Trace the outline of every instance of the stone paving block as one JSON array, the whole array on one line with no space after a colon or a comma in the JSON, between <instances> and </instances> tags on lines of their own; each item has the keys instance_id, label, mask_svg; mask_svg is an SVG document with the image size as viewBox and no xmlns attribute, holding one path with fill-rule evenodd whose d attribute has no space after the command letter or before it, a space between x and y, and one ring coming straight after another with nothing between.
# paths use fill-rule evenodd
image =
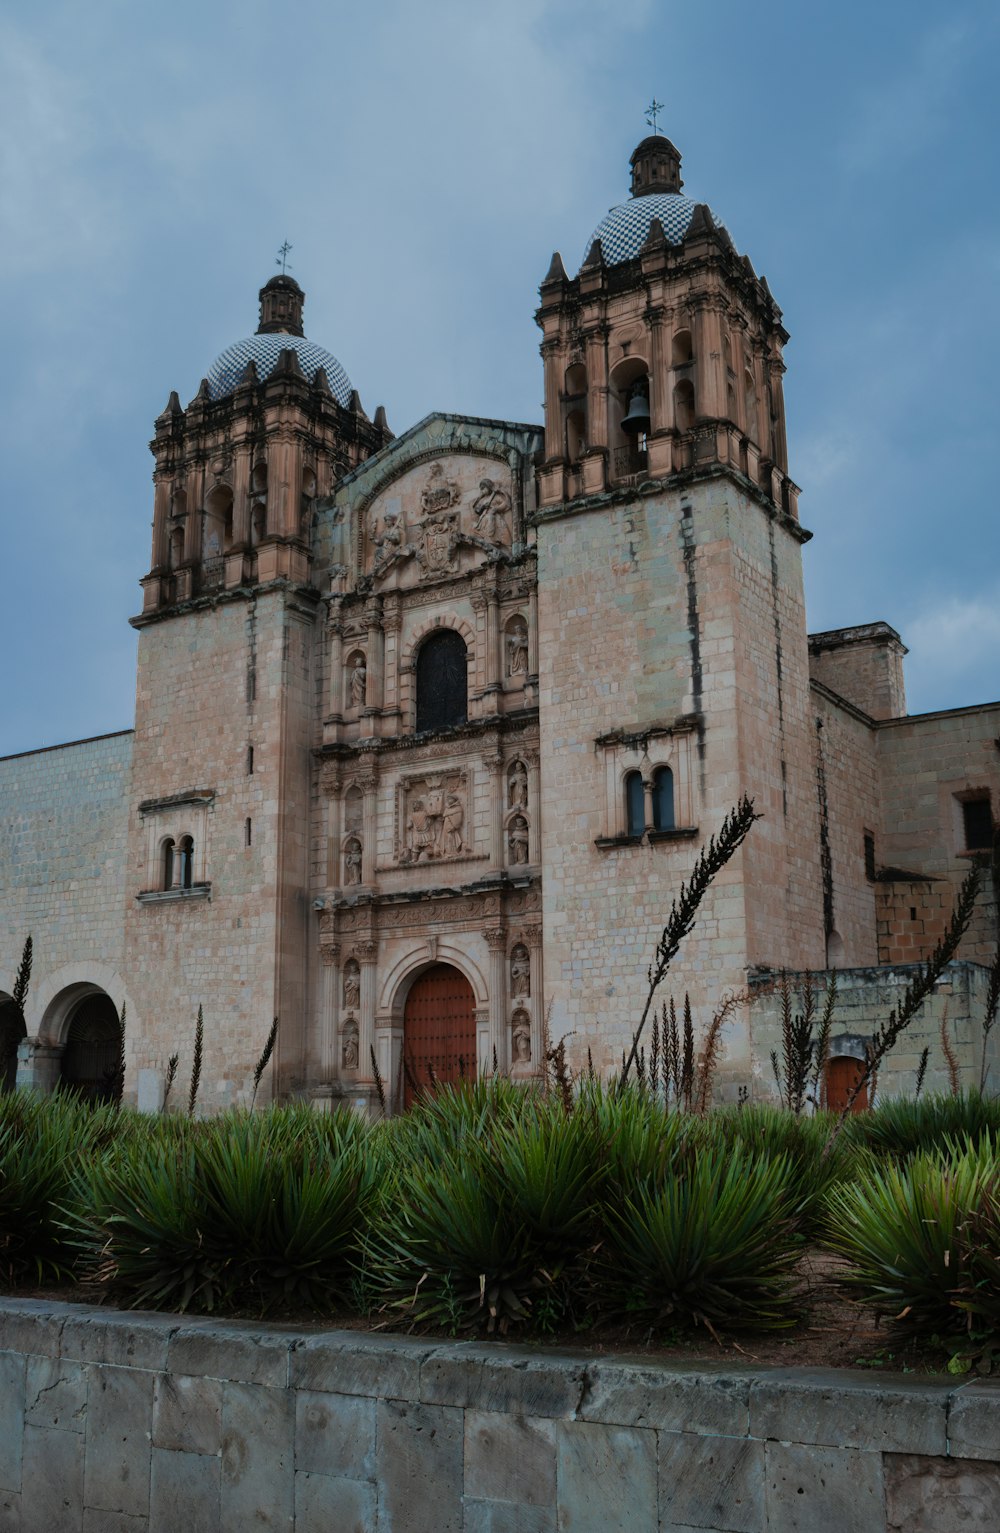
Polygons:
<instances>
[{"instance_id":1,"label":"stone paving block","mask_svg":"<svg viewBox=\"0 0 1000 1533\"><path fill-rule=\"evenodd\" d=\"M554 1507L516 1505L509 1502L478 1500L467 1497L465 1501L465 1514L464 1533L557 1533L556 1511Z\"/></svg>"},{"instance_id":2,"label":"stone paving block","mask_svg":"<svg viewBox=\"0 0 1000 1533\"><path fill-rule=\"evenodd\" d=\"M292 1339L283 1333L221 1326L214 1322L190 1322L178 1328L170 1339L167 1355L167 1370L173 1373L210 1377L235 1382L285 1388L288 1382L288 1361Z\"/></svg>"},{"instance_id":3,"label":"stone paving block","mask_svg":"<svg viewBox=\"0 0 1000 1533\"><path fill-rule=\"evenodd\" d=\"M149 1502L153 1375L142 1371L92 1365L90 1369L86 1441L85 1504L96 1509L140 1515L148 1514Z\"/></svg>"},{"instance_id":4,"label":"stone paving block","mask_svg":"<svg viewBox=\"0 0 1000 1533\"><path fill-rule=\"evenodd\" d=\"M145 1533L151 1522L145 1517L85 1508L83 1518L82 1533Z\"/></svg>"},{"instance_id":5,"label":"stone paving block","mask_svg":"<svg viewBox=\"0 0 1000 1533\"><path fill-rule=\"evenodd\" d=\"M747 1430L752 1375L730 1370L717 1372L699 1367L696 1371L614 1362L596 1362L588 1366L586 1386L577 1413L577 1419L612 1424L717 1435L743 1436Z\"/></svg>"},{"instance_id":6,"label":"stone paving block","mask_svg":"<svg viewBox=\"0 0 1000 1533\"><path fill-rule=\"evenodd\" d=\"M25 1387L25 1421L33 1425L83 1433L86 1425L88 1382L88 1371L84 1365L55 1358L32 1356L27 1359Z\"/></svg>"},{"instance_id":7,"label":"stone paving block","mask_svg":"<svg viewBox=\"0 0 1000 1533\"><path fill-rule=\"evenodd\" d=\"M29 1495L22 1497L20 1533L81 1533L83 1511L84 1439L81 1434L27 1425L24 1430L23 1461L23 1483L31 1488Z\"/></svg>"},{"instance_id":8,"label":"stone paving block","mask_svg":"<svg viewBox=\"0 0 1000 1533\"><path fill-rule=\"evenodd\" d=\"M469 1410L465 1414L465 1490L467 1495L482 1500L511 1502L532 1506L550 1506L555 1503L556 1481L555 1424L547 1419L532 1419L504 1414Z\"/></svg>"},{"instance_id":9,"label":"stone paving block","mask_svg":"<svg viewBox=\"0 0 1000 1533\"><path fill-rule=\"evenodd\" d=\"M22 1524L21 1519L21 1495L15 1492L0 1489L0 1533L21 1533Z\"/></svg>"},{"instance_id":10,"label":"stone paving block","mask_svg":"<svg viewBox=\"0 0 1000 1533\"><path fill-rule=\"evenodd\" d=\"M765 1445L765 1499L768 1533L867 1533L884 1533L884 1495L881 1454L816 1446L789 1445L770 1442Z\"/></svg>"},{"instance_id":11,"label":"stone paving block","mask_svg":"<svg viewBox=\"0 0 1000 1533\"><path fill-rule=\"evenodd\" d=\"M992 1383L983 1382L968 1385L956 1390L951 1397L948 1418L948 1452L956 1456L1000 1460L1000 1382Z\"/></svg>"},{"instance_id":12,"label":"stone paving block","mask_svg":"<svg viewBox=\"0 0 1000 1533\"><path fill-rule=\"evenodd\" d=\"M574 1414L584 1388L586 1362L577 1356L539 1355L513 1349L507 1354L471 1342L436 1347L421 1366L419 1398L428 1403L444 1404L496 1412L508 1412L535 1417L566 1417Z\"/></svg>"},{"instance_id":13,"label":"stone paving block","mask_svg":"<svg viewBox=\"0 0 1000 1533\"><path fill-rule=\"evenodd\" d=\"M289 1391L244 1383L226 1383L223 1393L220 1533L244 1533L245 1528L289 1528L293 1516L294 1422L294 1401Z\"/></svg>"},{"instance_id":14,"label":"stone paving block","mask_svg":"<svg viewBox=\"0 0 1000 1533\"><path fill-rule=\"evenodd\" d=\"M811 1443L868 1450L945 1453L948 1404L955 1383L882 1377L872 1378L837 1369L786 1369L763 1376L754 1383L750 1401L750 1436L784 1442Z\"/></svg>"},{"instance_id":15,"label":"stone paving block","mask_svg":"<svg viewBox=\"0 0 1000 1533\"><path fill-rule=\"evenodd\" d=\"M150 1498L150 1524L155 1533L218 1533L220 1512L221 1457L154 1448L152 1452Z\"/></svg>"},{"instance_id":16,"label":"stone paving block","mask_svg":"<svg viewBox=\"0 0 1000 1533\"><path fill-rule=\"evenodd\" d=\"M21 1486L21 1467L25 1398L26 1363L24 1358L14 1353L0 1353L0 1490L18 1492Z\"/></svg>"},{"instance_id":17,"label":"stone paving block","mask_svg":"<svg viewBox=\"0 0 1000 1533\"><path fill-rule=\"evenodd\" d=\"M298 1390L295 1401L295 1470L366 1481L374 1479L376 1432L376 1401L355 1396L345 1396L302 1390Z\"/></svg>"},{"instance_id":18,"label":"stone paving block","mask_svg":"<svg viewBox=\"0 0 1000 1533\"><path fill-rule=\"evenodd\" d=\"M406 1338L374 1337L356 1333L330 1333L308 1339L294 1348L289 1359L289 1379L293 1387L322 1392L406 1400L418 1398L421 1363L432 1349L431 1345Z\"/></svg>"},{"instance_id":19,"label":"stone paving block","mask_svg":"<svg viewBox=\"0 0 1000 1533\"><path fill-rule=\"evenodd\" d=\"M155 1377L153 1396L152 1441L156 1448L205 1455L217 1454L221 1451L222 1431L222 1381L213 1378L161 1373Z\"/></svg>"},{"instance_id":20,"label":"stone paving block","mask_svg":"<svg viewBox=\"0 0 1000 1533\"><path fill-rule=\"evenodd\" d=\"M304 1471L296 1471L294 1481L295 1533L373 1533L376 1526L376 1489L374 1485L345 1478Z\"/></svg>"},{"instance_id":21,"label":"stone paving block","mask_svg":"<svg viewBox=\"0 0 1000 1533\"><path fill-rule=\"evenodd\" d=\"M764 1498L764 1444L751 1440L686 1433L660 1432L658 1444L659 1502L662 1523L671 1526L695 1526L732 1533L761 1533L765 1525Z\"/></svg>"},{"instance_id":22,"label":"stone paving block","mask_svg":"<svg viewBox=\"0 0 1000 1533\"><path fill-rule=\"evenodd\" d=\"M657 1486L656 1441L655 1432L582 1422L561 1422L556 1425L557 1460L558 1528L569 1533L632 1533L657 1527Z\"/></svg>"},{"instance_id":23,"label":"stone paving block","mask_svg":"<svg viewBox=\"0 0 1000 1533\"><path fill-rule=\"evenodd\" d=\"M60 1356L71 1360L158 1370L165 1367L170 1336L178 1327L179 1322L162 1315L108 1311L86 1311L81 1314L72 1314L65 1319L60 1338Z\"/></svg>"},{"instance_id":24,"label":"stone paving block","mask_svg":"<svg viewBox=\"0 0 1000 1533\"><path fill-rule=\"evenodd\" d=\"M379 1491L379 1533L462 1533L463 1457L463 1411L454 1408L380 1400L377 1421L377 1479Z\"/></svg>"},{"instance_id":25,"label":"stone paving block","mask_svg":"<svg viewBox=\"0 0 1000 1533\"><path fill-rule=\"evenodd\" d=\"M977 1530L994 1533L1000 1528L1000 1466L977 1459L940 1458L936 1456L886 1454L884 1461L887 1533L970 1533Z\"/></svg>"}]
</instances>

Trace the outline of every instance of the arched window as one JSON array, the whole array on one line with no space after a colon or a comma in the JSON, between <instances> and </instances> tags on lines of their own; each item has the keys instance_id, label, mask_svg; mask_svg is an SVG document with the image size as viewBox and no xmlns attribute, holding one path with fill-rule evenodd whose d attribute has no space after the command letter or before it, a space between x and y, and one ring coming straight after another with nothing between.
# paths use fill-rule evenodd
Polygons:
<instances>
[{"instance_id":1,"label":"arched window","mask_svg":"<svg viewBox=\"0 0 1000 1533\"><path fill-rule=\"evenodd\" d=\"M632 771L625 777L625 794L627 834L636 837L641 836L645 829L645 797L642 777L640 772Z\"/></svg>"},{"instance_id":2,"label":"arched window","mask_svg":"<svg viewBox=\"0 0 1000 1533\"><path fill-rule=\"evenodd\" d=\"M656 769L653 776L653 828L658 831L675 829L674 795L673 774L667 765Z\"/></svg>"},{"instance_id":3,"label":"arched window","mask_svg":"<svg viewBox=\"0 0 1000 1533\"><path fill-rule=\"evenodd\" d=\"M178 848L179 868L179 876L178 883L180 888L187 889L192 888L193 876L194 844L192 837L186 835L181 841Z\"/></svg>"},{"instance_id":4,"label":"arched window","mask_svg":"<svg viewBox=\"0 0 1000 1533\"><path fill-rule=\"evenodd\" d=\"M184 529L178 526L171 531L169 542L169 563L171 570L177 570L183 562L184 552Z\"/></svg>"},{"instance_id":5,"label":"arched window","mask_svg":"<svg viewBox=\"0 0 1000 1533\"><path fill-rule=\"evenodd\" d=\"M683 379L674 386L674 412L676 428L681 431L687 431L693 428L695 419L694 392L692 383L687 379Z\"/></svg>"},{"instance_id":6,"label":"arched window","mask_svg":"<svg viewBox=\"0 0 1000 1533\"><path fill-rule=\"evenodd\" d=\"M691 363L693 359L692 339L690 330L685 329L675 333L672 343L672 363L673 367L685 366Z\"/></svg>"},{"instance_id":7,"label":"arched window","mask_svg":"<svg viewBox=\"0 0 1000 1533\"><path fill-rule=\"evenodd\" d=\"M416 664L416 732L449 728L466 722L468 715L467 692L467 648L460 635L452 629L440 629L425 640L418 652Z\"/></svg>"},{"instance_id":8,"label":"arched window","mask_svg":"<svg viewBox=\"0 0 1000 1533\"><path fill-rule=\"evenodd\" d=\"M173 838L167 838L162 844L162 888L167 891L173 887L175 852L175 844Z\"/></svg>"}]
</instances>

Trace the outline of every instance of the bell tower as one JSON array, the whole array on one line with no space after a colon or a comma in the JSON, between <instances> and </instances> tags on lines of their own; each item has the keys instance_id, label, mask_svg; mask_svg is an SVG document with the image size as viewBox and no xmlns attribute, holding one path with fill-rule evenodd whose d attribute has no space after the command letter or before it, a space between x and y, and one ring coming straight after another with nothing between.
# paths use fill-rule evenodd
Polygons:
<instances>
[{"instance_id":1,"label":"bell tower","mask_svg":"<svg viewBox=\"0 0 1000 1533\"><path fill-rule=\"evenodd\" d=\"M543 803L546 973L553 982L553 1034L571 1028L579 1039L608 1038L603 1068L619 1062L642 1006L648 956L697 850L744 791L763 815L676 965L677 1000L689 989L694 1006L714 1004L723 987L744 988L747 965L790 962L789 933L794 927L817 967L824 963L822 890L811 857L818 830L807 671L798 492L788 473L783 394L785 328L771 292L708 204L684 194L680 153L669 139L654 133L631 155L631 196L600 219L574 276L556 253L539 290L545 396L545 445L538 480L540 731L552 801ZM583 732L590 751L560 748ZM733 1079L745 1078L748 1060L732 1058Z\"/></svg>"},{"instance_id":2,"label":"bell tower","mask_svg":"<svg viewBox=\"0 0 1000 1533\"><path fill-rule=\"evenodd\" d=\"M155 424L153 548L138 618L139 646L126 920L126 956L139 1016L138 1066L147 1071L145 1101L154 1100L167 1058L191 1030L199 1004L205 1013L206 1080L219 1095L203 1105L212 1109L240 1099L274 1014L281 1018L276 1080L285 1091L308 1070L310 812L321 598L329 589L329 552L317 525L316 502L392 438L382 409L370 420L337 358L305 337L303 324L304 292L285 272L261 287L259 328L218 355L186 409L174 392Z\"/></svg>"}]
</instances>

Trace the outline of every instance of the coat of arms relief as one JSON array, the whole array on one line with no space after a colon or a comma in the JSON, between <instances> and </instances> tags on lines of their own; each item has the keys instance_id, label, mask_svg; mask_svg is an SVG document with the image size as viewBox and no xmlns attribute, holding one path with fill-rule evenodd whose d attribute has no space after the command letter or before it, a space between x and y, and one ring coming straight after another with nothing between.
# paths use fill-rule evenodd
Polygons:
<instances>
[{"instance_id":1,"label":"coat of arms relief","mask_svg":"<svg viewBox=\"0 0 1000 1533\"><path fill-rule=\"evenodd\" d=\"M456 478L451 477L444 462L433 462L417 495L388 497L370 513L367 529L372 578L380 579L394 567L414 561L422 581L459 573L462 551L477 549L494 558L511 546L513 534L513 507L510 492L497 478L482 476L474 489L463 489ZM410 500L409 515L403 500Z\"/></svg>"}]
</instances>

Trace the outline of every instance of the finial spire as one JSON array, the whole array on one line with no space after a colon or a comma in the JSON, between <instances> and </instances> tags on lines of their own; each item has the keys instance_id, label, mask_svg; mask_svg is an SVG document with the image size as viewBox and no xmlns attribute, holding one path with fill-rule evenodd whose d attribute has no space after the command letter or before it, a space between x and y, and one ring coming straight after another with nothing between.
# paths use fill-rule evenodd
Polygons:
<instances>
[{"instance_id":1,"label":"finial spire","mask_svg":"<svg viewBox=\"0 0 1000 1533\"><path fill-rule=\"evenodd\" d=\"M293 247L286 238L278 250L278 256L276 260L276 265L280 266L282 275L286 274L287 266L287 257Z\"/></svg>"},{"instance_id":2,"label":"finial spire","mask_svg":"<svg viewBox=\"0 0 1000 1533\"><path fill-rule=\"evenodd\" d=\"M655 135L660 132L657 120L660 113L664 110L665 104L656 100L655 95L646 110L646 115L645 119L648 125L652 127Z\"/></svg>"}]
</instances>

